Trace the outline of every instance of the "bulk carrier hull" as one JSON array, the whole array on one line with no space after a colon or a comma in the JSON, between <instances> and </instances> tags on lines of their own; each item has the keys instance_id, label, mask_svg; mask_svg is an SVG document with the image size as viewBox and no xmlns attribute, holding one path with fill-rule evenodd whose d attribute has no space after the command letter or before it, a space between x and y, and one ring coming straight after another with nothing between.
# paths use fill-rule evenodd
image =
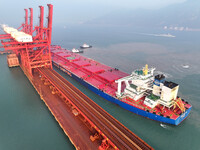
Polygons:
<instances>
[{"instance_id":1,"label":"bulk carrier hull","mask_svg":"<svg viewBox=\"0 0 200 150\"><path fill-rule=\"evenodd\" d=\"M185 112L180 115L180 116L175 119L173 119L149 112L148 110L144 110L140 108L130 105L129 104L122 101L111 95L96 87L82 78L82 77L77 76L74 72L69 70L70 69L66 69L62 63L59 63L54 60L52 56L52 64L59 69L86 87L98 95L109 101L118 105L123 108L132 112L138 115L140 115L149 119L157 121L168 124L177 125L178 125L185 119L186 119L191 110L192 106L188 107Z\"/></svg>"}]
</instances>

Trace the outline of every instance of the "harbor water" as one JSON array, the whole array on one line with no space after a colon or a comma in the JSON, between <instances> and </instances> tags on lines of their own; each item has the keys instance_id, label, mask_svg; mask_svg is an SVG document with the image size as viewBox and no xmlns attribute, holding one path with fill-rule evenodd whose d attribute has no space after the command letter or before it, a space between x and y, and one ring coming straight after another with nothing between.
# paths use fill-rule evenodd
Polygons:
<instances>
[{"instance_id":1,"label":"harbor water","mask_svg":"<svg viewBox=\"0 0 200 150\"><path fill-rule=\"evenodd\" d=\"M130 74L135 69L142 67L147 64L151 67L155 67L162 73L164 73L168 80L173 81L180 85L179 91L179 95L187 101L192 104L193 107L187 119L182 122L179 126L172 126L147 119L132 113L98 96L62 72L55 68L63 76L72 83L123 124L149 144L156 149L163 150L175 150L179 149L184 150L195 150L200 149L199 139L200 139L200 47L199 41L200 37L199 32L173 31L168 31L161 29L140 29L142 28L133 29L133 27L108 26L104 27L85 25L61 27L53 27L52 44L60 45L64 48L68 49L77 48L84 43L91 44L93 47L89 49L85 49L83 55L89 57L105 64L121 70ZM23 149L32 150L45 150L43 149L54 150L75 149L68 138L58 124L27 78L19 67L11 68L7 67L6 55L0 55L0 130L0 149L5 150L19 150ZM176 37L155 36L155 35L168 34L168 32ZM186 65L190 67L183 67Z\"/></svg>"}]
</instances>

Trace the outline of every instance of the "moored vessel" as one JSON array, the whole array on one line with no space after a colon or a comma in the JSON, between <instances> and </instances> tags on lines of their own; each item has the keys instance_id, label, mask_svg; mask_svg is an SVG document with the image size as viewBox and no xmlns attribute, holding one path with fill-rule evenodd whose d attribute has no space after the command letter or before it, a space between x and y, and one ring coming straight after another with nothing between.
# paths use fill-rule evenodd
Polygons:
<instances>
[{"instance_id":1,"label":"moored vessel","mask_svg":"<svg viewBox=\"0 0 200 150\"><path fill-rule=\"evenodd\" d=\"M147 64L144 68L133 71L132 74L128 74L117 69L100 63L96 61L71 52L61 48L60 46L52 46L51 49L53 64L57 67L100 96L132 112L150 119L165 123L176 125L180 124L188 115L192 107L188 102L184 100L177 96L179 87L179 85L175 83L170 81L166 81L165 76L161 74L154 75L155 68L149 68Z\"/></svg>"}]
</instances>

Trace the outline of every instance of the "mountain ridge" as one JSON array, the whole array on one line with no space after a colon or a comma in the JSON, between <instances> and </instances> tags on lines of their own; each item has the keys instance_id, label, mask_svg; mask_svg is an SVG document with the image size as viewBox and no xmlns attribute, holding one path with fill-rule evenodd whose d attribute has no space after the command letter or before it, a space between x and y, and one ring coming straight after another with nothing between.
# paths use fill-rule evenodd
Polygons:
<instances>
[{"instance_id":1,"label":"mountain ridge","mask_svg":"<svg viewBox=\"0 0 200 150\"><path fill-rule=\"evenodd\" d=\"M170 5L161 9L152 10L144 9L130 10L126 10L116 11L89 21L85 22L87 24L112 25L124 25L128 26L153 27L162 27L166 26L171 27L177 27L200 28L200 11L199 6L200 2L198 2L194 0L190 0L180 4L176 4Z\"/></svg>"}]
</instances>

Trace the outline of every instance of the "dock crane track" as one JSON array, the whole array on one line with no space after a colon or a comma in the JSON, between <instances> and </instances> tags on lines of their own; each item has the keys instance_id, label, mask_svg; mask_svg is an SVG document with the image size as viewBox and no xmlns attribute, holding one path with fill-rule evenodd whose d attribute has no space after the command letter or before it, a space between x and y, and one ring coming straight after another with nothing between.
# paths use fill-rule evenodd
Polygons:
<instances>
[{"instance_id":1,"label":"dock crane track","mask_svg":"<svg viewBox=\"0 0 200 150\"><path fill-rule=\"evenodd\" d=\"M101 131L103 131L106 136L120 149L152 149L151 147L125 127L105 111L99 106L90 99L75 87L65 79L58 74L58 73L53 70L41 68L37 69L48 78L51 82L55 84L56 87L60 90L88 117Z\"/></svg>"}]
</instances>

